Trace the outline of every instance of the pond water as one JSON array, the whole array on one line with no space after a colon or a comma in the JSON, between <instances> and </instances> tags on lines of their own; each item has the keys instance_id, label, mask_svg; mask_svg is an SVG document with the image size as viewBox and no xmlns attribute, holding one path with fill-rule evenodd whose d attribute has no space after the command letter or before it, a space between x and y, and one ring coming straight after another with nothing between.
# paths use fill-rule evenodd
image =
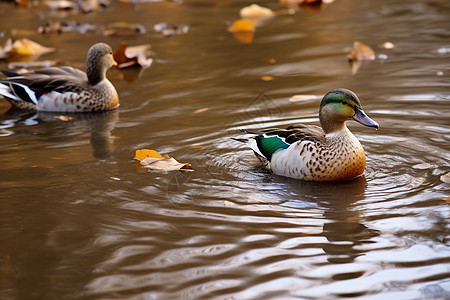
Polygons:
<instances>
[{"instance_id":1,"label":"pond water","mask_svg":"<svg viewBox=\"0 0 450 300\"><path fill-rule=\"evenodd\" d=\"M450 49L449 4L447 0L421 1L416 0L366 1L337 0L317 10L303 8L292 12L275 0L257 2L279 13L258 25L252 43L242 43L225 30L249 1L186 0L121 3L114 1L105 9L86 14L72 11L51 11L42 3L28 9L7 2L0 2L3 44L8 36L25 37L57 50L38 58L83 68L87 48L101 40L116 48L123 41L129 45L152 44L153 65L144 71L111 69L107 74L119 92L121 103L119 110L96 114L73 115L67 123L50 114L10 113L8 103L0 99L0 299L450 299L450 278L449 218L450 184L440 177L450 172ZM248 147L235 139L250 137L239 130L284 127L297 123L318 124L318 108L322 94L341 86L353 90L360 98L366 113L380 124L379 131L349 121L348 125L366 149L367 167L363 176L351 181L332 183L305 182L277 176L262 169ZM141 172L133 160L135 149L153 149L193 165L195 172ZM86 33L39 34L36 29L47 21L67 20L95 25L97 29ZM374 48L377 59L353 72L346 55L356 39ZM101 29L117 21L141 24L147 32L136 35L104 36ZM153 30L154 24L187 25L187 33L166 37ZM305 100L291 101L293 95L316 95ZM387 50L379 45L390 41L395 47ZM8 61L1 61L0 69L8 69Z\"/></svg>"}]
</instances>

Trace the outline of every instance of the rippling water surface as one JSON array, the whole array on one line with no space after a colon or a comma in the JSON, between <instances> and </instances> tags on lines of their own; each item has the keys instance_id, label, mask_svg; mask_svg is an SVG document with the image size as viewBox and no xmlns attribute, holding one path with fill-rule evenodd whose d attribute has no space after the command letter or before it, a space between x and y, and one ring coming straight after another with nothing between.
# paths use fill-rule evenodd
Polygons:
<instances>
[{"instance_id":1,"label":"rippling water surface","mask_svg":"<svg viewBox=\"0 0 450 300\"><path fill-rule=\"evenodd\" d=\"M99 114L74 115L68 123L55 118L55 114L21 114L7 112L9 103L0 101L0 246L0 299L446 299L450 299L449 185L440 177L450 172L449 1L361 1L337 0L317 11L304 8L292 13L275 0L258 2L280 13L257 26L252 44L242 44L225 27L239 17L239 11L248 1L186 1L148 2L123 5L115 1L104 10L88 14L49 11L42 3L31 10L0 2L3 35L29 38L58 50L42 57L82 68L89 45L102 40L116 47L124 40L130 45L152 43L154 63L135 80L140 70L110 70L108 75L120 93L120 110ZM364 176L352 181L336 183L303 182L276 176L262 169L248 147L236 140L248 136L239 130L284 127L297 123L318 124L318 108L321 95L337 87L349 88L359 95L366 112L382 126L378 131L348 122L351 129L366 148L367 166ZM118 21L138 23L148 29L146 34L104 37L100 32L39 35L35 29L49 20L65 19L102 26ZM134 150L146 147L191 163L196 171L188 173L141 172L133 162ZM345 56L356 39L373 47L378 58L354 73ZM188 34L164 37L152 30L153 25L162 22L189 25ZM305 100L291 101L292 95L316 95ZM384 42L393 42L394 49L380 48ZM3 60L1 69L9 67Z\"/></svg>"}]
</instances>

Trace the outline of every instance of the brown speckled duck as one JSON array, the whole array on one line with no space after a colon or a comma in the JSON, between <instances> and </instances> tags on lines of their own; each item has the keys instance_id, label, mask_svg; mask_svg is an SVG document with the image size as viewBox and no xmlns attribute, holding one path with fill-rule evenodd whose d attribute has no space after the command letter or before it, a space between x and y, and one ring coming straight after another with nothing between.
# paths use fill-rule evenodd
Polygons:
<instances>
[{"instance_id":1,"label":"brown speckled duck","mask_svg":"<svg viewBox=\"0 0 450 300\"><path fill-rule=\"evenodd\" d=\"M110 81L106 77L107 70L115 64L111 47L104 43L97 43L90 48L87 55L86 66L86 73L80 70L70 67L55 67L45 68L20 74L6 71L0 71L8 77L0 79L0 95L2 95L13 105L20 109L24 109L42 111L65 112L89 112L110 110L119 106L119 99L116 90Z\"/></svg>"},{"instance_id":2,"label":"brown speckled duck","mask_svg":"<svg viewBox=\"0 0 450 300\"><path fill-rule=\"evenodd\" d=\"M364 171L366 162L364 150L360 143L347 127L345 122L352 119L366 126L378 129L379 125L365 114L358 98L352 91L345 89L337 89L327 93L323 98L320 106L319 115L320 123L322 128L312 125L294 125L284 129L271 129L265 130L250 140L249 145L261 161L276 174L292 178L315 181L335 181L351 179L360 176Z\"/></svg>"}]
</instances>

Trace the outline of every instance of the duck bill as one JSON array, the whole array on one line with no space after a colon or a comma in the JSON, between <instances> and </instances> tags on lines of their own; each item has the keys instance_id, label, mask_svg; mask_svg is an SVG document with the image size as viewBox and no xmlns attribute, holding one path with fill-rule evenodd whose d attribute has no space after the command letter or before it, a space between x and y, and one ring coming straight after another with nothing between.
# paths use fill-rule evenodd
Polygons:
<instances>
[{"instance_id":1,"label":"duck bill","mask_svg":"<svg viewBox=\"0 0 450 300\"><path fill-rule=\"evenodd\" d=\"M368 117L363 110L357 107L355 107L355 113L352 117L352 119L365 126L369 127L373 127L377 129L379 128L379 124L375 121Z\"/></svg>"}]
</instances>

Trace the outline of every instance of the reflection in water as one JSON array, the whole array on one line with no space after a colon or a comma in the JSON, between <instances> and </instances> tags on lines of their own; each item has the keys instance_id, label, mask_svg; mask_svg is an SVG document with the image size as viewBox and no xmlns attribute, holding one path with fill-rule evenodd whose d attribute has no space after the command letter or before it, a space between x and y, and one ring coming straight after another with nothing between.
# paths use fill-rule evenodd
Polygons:
<instances>
[{"instance_id":1,"label":"reflection in water","mask_svg":"<svg viewBox=\"0 0 450 300\"><path fill-rule=\"evenodd\" d=\"M37 134L54 138L60 139L60 143L59 147L72 146L72 141L71 136L76 136L85 133L90 133L90 141L93 157L100 159L105 159L109 158L113 150L113 137L111 133L119 119L119 112L117 109L103 112L87 113L77 113L37 112L23 111L11 109L1 117L1 122L4 126L0 128L5 136L14 134L14 127L18 127L22 124L29 126L39 124L41 127L34 132L32 129L26 129L29 134ZM46 128L46 131L42 132L41 128Z\"/></svg>"}]
</instances>

